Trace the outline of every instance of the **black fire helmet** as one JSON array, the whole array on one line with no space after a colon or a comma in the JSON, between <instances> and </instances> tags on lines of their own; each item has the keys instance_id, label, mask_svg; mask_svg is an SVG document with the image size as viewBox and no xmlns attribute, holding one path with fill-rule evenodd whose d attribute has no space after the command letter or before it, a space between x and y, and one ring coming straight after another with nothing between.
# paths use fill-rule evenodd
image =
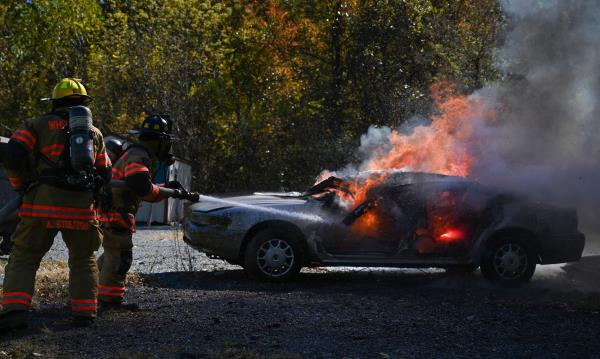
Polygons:
<instances>
[{"instance_id":1,"label":"black fire helmet","mask_svg":"<svg viewBox=\"0 0 600 359\"><path fill-rule=\"evenodd\" d=\"M111 137L105 140L105 142L106 149L109 153L109 157L114 161L114 160L119 158L123 150L123 145L122 141L116 138L112 137Z\"/></svg>"},{"instance_id":2,"label":"black fire helmet","mask_svg":"<svg viewBox=\"0 0 600 359\"><path fill-rule=\"evenodd\" d=\"M172 126L172 121L169 116L165 115L150 115L146 117L141 126L137 129L130 131L130 133L134 134L139 136L140 140L147 140L160 139L171 138Z\"/></svg>"}]
</instances>

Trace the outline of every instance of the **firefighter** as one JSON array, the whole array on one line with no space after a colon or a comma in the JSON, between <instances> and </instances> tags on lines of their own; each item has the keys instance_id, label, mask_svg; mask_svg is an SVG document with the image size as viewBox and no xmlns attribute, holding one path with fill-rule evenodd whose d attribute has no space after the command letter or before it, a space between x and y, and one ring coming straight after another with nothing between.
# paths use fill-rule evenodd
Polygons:
<instances>
[{"instance_id":1,"label":"firefighter","mask_svg":"<svg viewBox=\"0 0 600 359\"><path fill-rule=\"evenodd\" d=\"M79 79L64 78L53 89L51 99L52 111L39 118L27 121L12 136L9 142L5 164L12 186L23 196L19 212L21 220L12 238L14 246L5 270L2 304L3 308L0 314L0 330L27 327L36 273L42 258L51 247L56 234L60 232L69 252L69 292L74 325L87 326L93 324L97 311L97 285L98 271L94 254L99 248L102 238L97 215L95 190L111 178L110 162L105 149L102 134L92 125L91 112L85 107L92 99Z\"/></svg>"},{"instance_id":2,"label":"firefighter","mask_svg":"<svg viewBox=\"0 0 600 359\"><path fill-rule=\"evenodd\" d=\"M138 209L140 201L157 202L168 197L174 197L173 193L155 184L152 180L157 170L157 164L167 165L172 162L171 150L171 124L170 119L156 115L151 115L144 120L140 129L132 132L137 136L138 142L128 146L123 152L112 168L112 181L125 181L125 187L112 187L112 209L102 217L104 237L103 247L104 251L101 261L98 291L101 309L121 308L131 310L137 310L137 303L123 303L125 291L125 279L132 263L132 236L136 229L135 224L135 215ZM164 188L180 188L180 184L176 182L171 182Z\"/></svg>"}]
</instances>

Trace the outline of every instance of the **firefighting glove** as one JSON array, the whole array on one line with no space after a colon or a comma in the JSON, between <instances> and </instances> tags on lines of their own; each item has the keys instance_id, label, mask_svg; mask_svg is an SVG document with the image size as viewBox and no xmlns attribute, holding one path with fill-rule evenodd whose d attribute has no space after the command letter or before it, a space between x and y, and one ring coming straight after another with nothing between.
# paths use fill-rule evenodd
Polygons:
<instances>
[{"instance_id":1,"label":"firefighting glove","mask_svg":"<svg viewBox=\"0 0 600 359\"><path fill-rule=\"evenodd\" d=\"M165 166L169 166L173 164L175 161L175 157L172 155L174 154L168 153L164 159L161 159L161 163L165 165Z\"/></svg>"},{"instance_id":2,"label":"firefighting glove","mask_svg":"<svg viewBox=\"0 0 600 359\"><path fill-rule=\"evenodd\" d=\"M172 189L177 189L184 190L184 189L183 185L179 182L175 180L174 181L170 181L166 183L164 187Z\"/></svg>"}]
</instances>

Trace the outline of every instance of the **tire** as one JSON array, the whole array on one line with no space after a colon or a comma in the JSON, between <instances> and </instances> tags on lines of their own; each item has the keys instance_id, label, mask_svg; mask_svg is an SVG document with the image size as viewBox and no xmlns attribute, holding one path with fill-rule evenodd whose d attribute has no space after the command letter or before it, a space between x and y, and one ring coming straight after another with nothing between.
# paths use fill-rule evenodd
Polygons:
<instances>
[{"instance_id":1,"label":"tire","mask_svg":"<svg viewBox=\"0 0 600 359\"><path fill-rule=\"evenodd\" d=\"M244 256L244 269L250 278L264 281L279 282L283 282L287 281L296 275L301 269L304 262L305 255L304 246L300 238L280 229L267 229L256 234L250 241L246 249Z\"/></svg>"},{"instance_id":2,"label":"tire","mask_svg":"<svg viewBox=\"0 0 600 359\"><path fill-rule=\"evenodd\" d=\"M505 238L492 242L487 248L481 262L481 270L484 277L488 280L506 285L517 285L529 281L534 274L537 263L537 258L536 253L532 246L527 241L515 238Z\"/></svg>"}]
</instances>

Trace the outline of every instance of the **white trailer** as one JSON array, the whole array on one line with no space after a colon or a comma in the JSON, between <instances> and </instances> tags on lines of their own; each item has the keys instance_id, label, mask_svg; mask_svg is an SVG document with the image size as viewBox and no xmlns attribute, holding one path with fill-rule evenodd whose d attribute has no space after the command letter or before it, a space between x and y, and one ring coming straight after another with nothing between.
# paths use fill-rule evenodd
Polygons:
<instances>
[{"instance_id":1,"label":"white trailer","mask_svg":"<svg viewBox=\"0 0 600 359\"><path fill-rule=\"evenodd\" d=\"M136 221L147 225L156 224L168 224L181 221L184 217L184 213L183 200L170 198L169 199L156 203L142 202L140 207L136 215ZM166 182L175 180L180 182L188 191L191 187L191 165L180 159L176 159L174 163L168 167L160 168L155 179L156 183ZM161 175L160 171L165 171Z\"/></svg>"}]
</instances>

